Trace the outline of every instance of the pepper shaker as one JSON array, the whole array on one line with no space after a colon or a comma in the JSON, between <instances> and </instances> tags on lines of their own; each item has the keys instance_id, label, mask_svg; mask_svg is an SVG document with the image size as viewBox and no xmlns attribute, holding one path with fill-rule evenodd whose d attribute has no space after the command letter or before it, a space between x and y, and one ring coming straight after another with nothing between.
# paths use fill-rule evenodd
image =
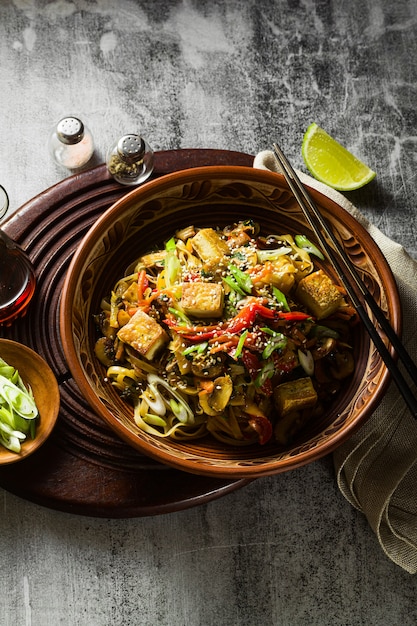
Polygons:
<instances>
[{"instance_id":1,"label":"pepper shaker","mask_svg":"<svg viewBox=\"0 0 417 626\"><path fill-rule=\"evenodd\" d=\"M137 185L147 180L152 173L154 168L154 154L152 149L146 141L140 135L134 134L128 134L123 136L111 146L108 152L107 159L107 168L115 180L122 184L129 185Z\"/></svg>"},{"instance_id":2,"label":"pepper shaker","mask_svg":"<svg viewBox=\"0 0 417 626\"><path fill-rule=\"evenodd\" d=\"M92 157L94 150L94 142L90 131L78 117L70 116L60 120L52 132L49 139L49 148L52 156L57 164L71 170L83 167Z\"/></svg>"}]
</instances>

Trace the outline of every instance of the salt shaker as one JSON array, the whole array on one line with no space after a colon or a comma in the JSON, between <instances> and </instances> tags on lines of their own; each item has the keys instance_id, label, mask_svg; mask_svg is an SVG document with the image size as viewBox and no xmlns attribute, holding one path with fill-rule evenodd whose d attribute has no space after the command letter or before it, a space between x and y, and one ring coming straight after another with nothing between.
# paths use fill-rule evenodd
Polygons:
<instances>
[{"instance_id":1,"label":"salt shaker","mask_svg":"<svg viewBox=\"0 0 417 626\"><path fill-rule=\"evenodd\" d=\"M57 164L71 170L83 167L91 158L94 152L94 142L90 131L79 118L72 116L61 119L51 133L49 140L49 148L52 156Z\"/></svg>"},{"instance_id":2,"label":"salt shaker","mask_svg":"<svg viewBox=\"0 0 417 626\"><path fill-rule=\"evenodd\" d=\"M122 184L129 185L137 185L147 180L152 173L154 168L154 154L152 149L147 142L140 135L134 134L128 134L123 136L114 144L110 148L107 155L107 168L115 180Z\"/></svg>"}]
</instances>

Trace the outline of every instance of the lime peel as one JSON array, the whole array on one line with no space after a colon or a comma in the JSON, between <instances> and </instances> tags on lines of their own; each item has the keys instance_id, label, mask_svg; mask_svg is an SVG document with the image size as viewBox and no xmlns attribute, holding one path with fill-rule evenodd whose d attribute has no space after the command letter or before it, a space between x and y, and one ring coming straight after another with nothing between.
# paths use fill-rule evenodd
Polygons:
<instances>
[{"instance_id":1,"label":"lime peel","mask_svg":"<svg viewBox=\"0 0 417 626\"><path fill-rule=\"evenodd\" d=\"M372 170L315 123L311 123L305 132L301 150L304 161L311 174L318 180L339 191L349 191L359 189L375 178L376 173Z\"/></svg>"}]
</instances>

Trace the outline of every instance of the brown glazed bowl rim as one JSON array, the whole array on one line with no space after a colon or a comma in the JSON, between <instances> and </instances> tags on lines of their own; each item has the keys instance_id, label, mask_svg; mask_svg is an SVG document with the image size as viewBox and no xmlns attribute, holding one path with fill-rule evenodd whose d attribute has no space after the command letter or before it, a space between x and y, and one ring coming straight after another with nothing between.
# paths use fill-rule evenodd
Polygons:
<instances>
[{"instance_id":1,"label":"brown glazed bowl rim","mask_svg":"<svg viewBox=\"0 0 417 626\"><path fill-rule=\"evenodd\" d=\"M25 440L22 444L21 453L14 453L0 445L0 465L5 465L17 462L24 459L39 449L49 437L57 421L60 405L60 396L59 387L55 376L51 368L41 356L26 345L7 339L0 339L0 357L10 365L17 369L24 383L31 387L39 413L39 420L37 426L35 438Z\"/></svg>"},{"instance_id":2,"label":"brown glazed bowl rim","mask_svg":"<svg viewBox=\"0 0 417 626\"><path fill-rule=\"evenodd\" d=\"M275 474L307 464L332 452L358 429L377 407L383 396L390 379L390 374L368 338L370 355L367 359L367 372L371 371L369 384L360 392L364 397L355 398L355 408L341 427L335 427L321 434L320 442L312 447L299 445L296 452L278 459L273 455L263 458L262 445L258 457L248 462L217 462L216 458L207 462L192 453L171 454L171 450L163 449L150 436L134 433L114 414L109 403L100 399L90 379L92 366L80 351L79 344L74 338L74 325L77 321L74 311L74 302L81 285L90 289L89 280L82 275L89 272L89 251L99 242L109 249L114 228L113 224L131 212L138 216L148 214L154 198L179 187L187 196L187 201L194 195L198 196L201 185L229 181L228 192L231 187L239 193L246 185L254 188L266 186L268 190L276 188L283 194L290 208L295 202L282 175L265 170L241 166L206 166L175 172L150 181L128 193L106 210L85 235L73 257L65 278L60 304L60 332L66 358L71 372L82 393L96 413L101 416L110 428L135 449L146 455L172 467L197 474L229 478L252 478ZM382 287L376 286L376 295L384 300L388 316L394 329L401 333L401 305L395 278L379 247L366 230L352 215L333 199L310 187L309 191L316 202L327 214L353 241L349 255L354 259L364 256L374 268ZM148 251L152 244L152 239L149 244L140 251ZM214 225L207 216L206 225ZM335 425L339 416L335 416Z\"/></svg>"}]
</instances>

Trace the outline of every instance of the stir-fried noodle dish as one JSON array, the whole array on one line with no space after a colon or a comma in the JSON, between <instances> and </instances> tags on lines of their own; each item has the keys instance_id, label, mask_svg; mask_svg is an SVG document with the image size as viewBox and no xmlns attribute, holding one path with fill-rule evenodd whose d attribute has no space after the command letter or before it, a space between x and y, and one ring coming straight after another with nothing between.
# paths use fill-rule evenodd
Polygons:
<instances>
[{"instance_id":1,"label":"stir-fried noodle dish","mask_svg":"<svg viewBox=\"0 0 417 626\"><path fill-rule=\"evenodd\" d=\"M260 234L258 225L251 221L243 221L222 229L187 227L177 232L161 248L143 255L125 276L120 278L109 295L102 300L101 309L95 317L100 336L95 344L95 354L106 368L106 378L132 406L132 420L138 428L154 436L183 440L200 438L209 434L224 443L235 445L264 444L270 440L287 445L307 422L319 418L333 400L353 370L352 328L357 320L355 311L346 300L344 291L323 269L321 251L303 235Z\"/></svg>"}]
</instances>

